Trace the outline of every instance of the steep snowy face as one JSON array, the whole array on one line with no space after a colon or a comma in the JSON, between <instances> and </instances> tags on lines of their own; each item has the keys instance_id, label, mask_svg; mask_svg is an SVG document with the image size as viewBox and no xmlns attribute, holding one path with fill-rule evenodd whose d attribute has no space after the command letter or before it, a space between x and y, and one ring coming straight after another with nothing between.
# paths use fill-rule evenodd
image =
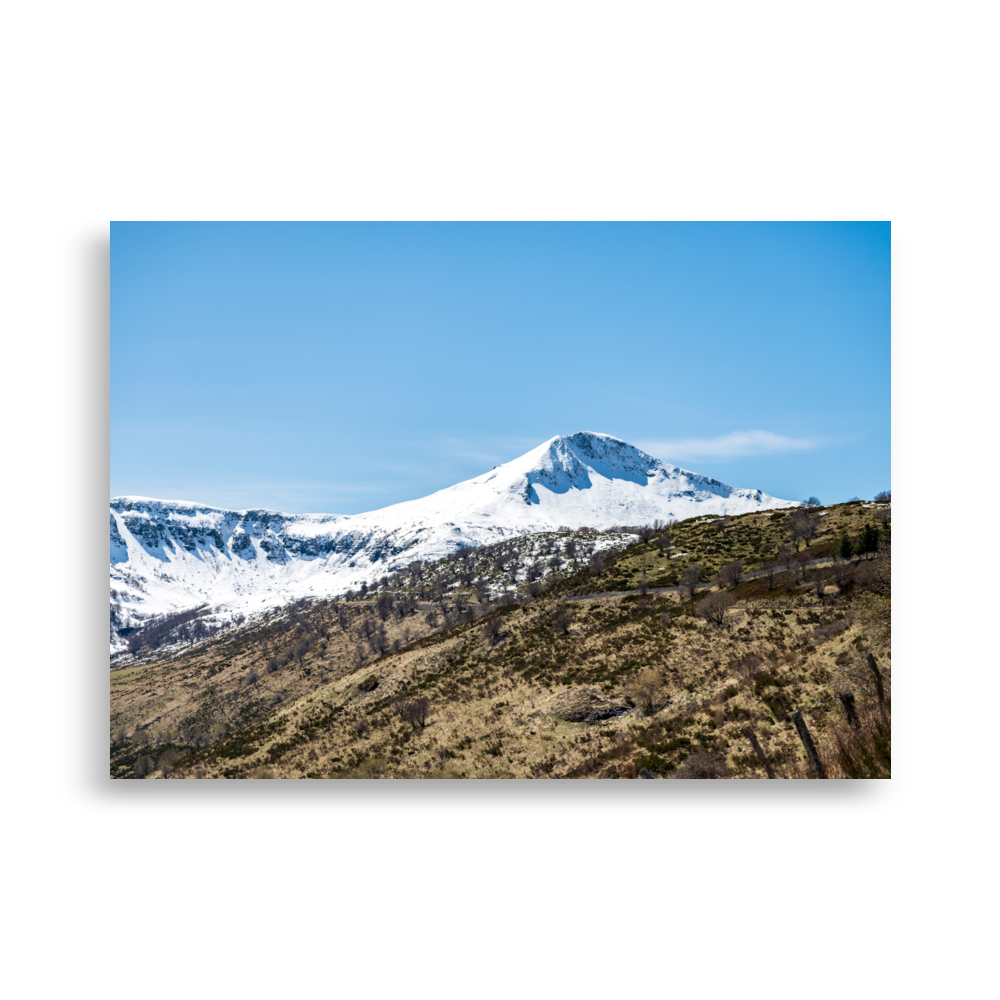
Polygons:
<instances>
[{"instance_id":1,"label":"steep snowy face","mask_svg":"<svg viewBox=\"0 0 1000 1000\"><path fill-rule=\"evenodd\" d=\"M569 488L585 489L592 486L591 473L609 480L615 479L645 485L651 469L661 464L656 459L632 445L611 436L589 432L581 432L568 437L557 436L517 461L518 466L529 465L525 472L532 484L539 483L554 492L566 492Z\"/></svg>"},{"instance_id":2,"label":"steep snowy face","mask_svg":"<svg viewBox=\"0 0 1000 1000\"><path fill-rule=\"evenodd\" d=\"M417 559L437 559L464 545L483 545L511 535L552 530L562 526L599 528L724 512L734 514L795 505L755 490L739 489L668 464L619 439L601 433L584 432L552 438L518 458L477 477L416 500L357 515L291 514L262 509L231 511L196 503L121 496L110 503L110 547L113 650L124 645L122 634L146 617L204 604L242 611L278 606L301 596L333 596L371 582Z\"/></svg>"},{"instance_id":3,"label":"steep snowy face","mask_svg":"<svg viewBox=\"0 0 1000 1000\"><path fill-rule=\"evenodd\" d=\"M517 523L526 519L552 527L560 525L606 528L619 523L639 523L661 517L683 518L706 513L741 513L749 510L791 505L756 490L732 488L716 480L665 463L630 444L606 434L583 432L572 435L555 437L512 462L498 467L491 472L445 491L463 495L467 515L493 516L489 506L499 500L518 501L532 509L529 514L517 510L516 504L504 503L504 517ZM421 505L434 497L412 503Z\"/></svg>"}]
</instances>

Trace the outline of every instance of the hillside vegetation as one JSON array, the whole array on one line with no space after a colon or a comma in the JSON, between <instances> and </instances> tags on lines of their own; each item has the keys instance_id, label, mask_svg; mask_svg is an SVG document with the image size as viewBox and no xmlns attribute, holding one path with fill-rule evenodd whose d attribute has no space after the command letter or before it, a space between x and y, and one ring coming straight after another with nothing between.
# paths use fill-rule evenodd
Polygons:
<instances>
[{"instance_id":1,"label":"hillside vegetation","mask_svg":"<svg viewBox=\"0 0 1000 1000\"><path fill-rule=\"evenodd\" d=\"M891 519L886 501L626 527L609 532L567 530L520 537L411 567L338 601L303 601L208 637L192 632L190 621L151 623L148 644L141 633L132 638L133 655L115 658L111 675L111 773L113 777L202 778L758 778L810 778L881 777L890 775L891 649ZM818 764L808 760L804 738L814 746Z\"/></svg>"}]
</instances>

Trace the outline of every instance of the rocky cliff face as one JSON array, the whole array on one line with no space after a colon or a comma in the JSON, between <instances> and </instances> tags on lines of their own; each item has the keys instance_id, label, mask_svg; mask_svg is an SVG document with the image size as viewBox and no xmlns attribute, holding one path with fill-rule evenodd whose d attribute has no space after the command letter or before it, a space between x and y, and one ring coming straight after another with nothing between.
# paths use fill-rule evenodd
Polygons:
<instances>
[{"instance_id":1,"label":"rocky cliff face","mask_svg":"<svg viewBox=\"0 0 1000 1000\"><path fill-rule=\"evenodd\" d=\"M437 559L462 546L488 543L510 535L552 530L560 526L600 528L727 511L732 514L793 505L756 490L739 489L670 465L615 437L587 432L550 439L528 453L485 474L420 499L357 515L289 514L262 509L230 511L201 504L119 496L110 503L110 560L113 650L123 647L126 632L147 617L205 604L236 612L281 605L301 596L333 596L372 581L416 559Z\"/></svg>"}]
</instances>

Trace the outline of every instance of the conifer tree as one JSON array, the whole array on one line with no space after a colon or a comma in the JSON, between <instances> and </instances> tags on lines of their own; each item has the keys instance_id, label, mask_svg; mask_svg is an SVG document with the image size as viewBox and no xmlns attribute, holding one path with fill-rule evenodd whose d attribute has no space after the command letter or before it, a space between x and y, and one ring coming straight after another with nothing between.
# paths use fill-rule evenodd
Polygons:
<instances>
[{"instance_id":1,"label":"conifer tree","mask_svg":"<svg viewBox=\"0 0 1000 1000\"><path fill-rule=\"evenodd\" d=\"M868 523L863 528L858 541L857 552L865 554L877 551L881 534L879 528L874 524Z\"/></svg>"},{"instance_id":2,"label":"conifer tree","mask_svg":"<svg viewBox=\"0 0 1000 1000\"><path fill-rule=\"evenodd\" d=\"M845 559L849 559L853 552L853 545L845 528L840 538L833 551L833 555L838 556Z\"/></svg>"}]
</instances>

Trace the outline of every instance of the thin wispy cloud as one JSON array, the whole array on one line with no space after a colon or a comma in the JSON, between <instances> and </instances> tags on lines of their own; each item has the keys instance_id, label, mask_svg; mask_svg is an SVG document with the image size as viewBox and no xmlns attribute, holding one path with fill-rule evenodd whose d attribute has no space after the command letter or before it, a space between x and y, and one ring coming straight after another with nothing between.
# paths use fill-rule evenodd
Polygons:
<instances>
[{"instance_id":1,"label":"thin wispy cloud","mask_svg":"<svg viewBox=\"0 0 1000 1000\"><path fill-rule=\"evenodd\" d=\"M690 438L674 440L640 442L638 446L653 455L669 461L695 459L724 459L805 451L818 447L819 442L813 440L793 438L767 431L751 430L734 432L714 438Z\"/></svg>"}]
</instances>

